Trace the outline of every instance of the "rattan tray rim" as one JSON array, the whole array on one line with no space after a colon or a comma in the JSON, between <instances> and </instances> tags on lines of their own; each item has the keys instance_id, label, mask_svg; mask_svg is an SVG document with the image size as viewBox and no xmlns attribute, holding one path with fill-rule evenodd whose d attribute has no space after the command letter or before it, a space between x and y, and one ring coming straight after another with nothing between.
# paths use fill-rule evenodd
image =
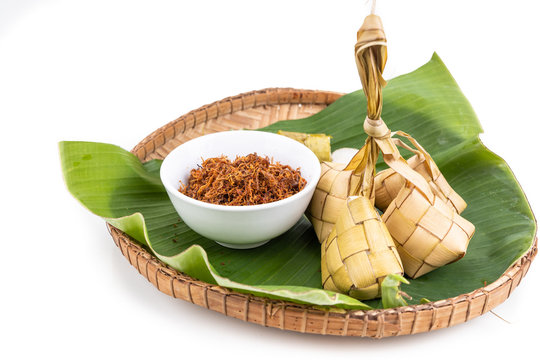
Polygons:
<instances>
[{"instance_id":1,"label":"rattan tray rim","mask_svg":"<svg viewBox=\"0 0 540 360\"><path fill-rule=\"evenodd\" d=\"M271 327L307 333L379 338L419 333L454 326L486 313L507 299L527 272L537 252L537 241L536 236L529 250L505 271L501 277L492 283L468 293L426 304L414 305L392 309L356 310L324 309L319 307L265 298L238 292L194 279L167 266L123 232L111 225L107 225L115 243L129 262L148 280L161 291L167 294L241 320ZM256 109L280 111L282 107L289 107L286 118L291 112L291 108L304 106L318 108L327 106L343 94L337 92L286 88L270 88L236 95L198 108L161 127L143 139L132 151L142 161L163 157L167 153L166 143L198 127L212 131L216 129L205 126L210 122L234 114ZM244 127L241 120L239 127Z\"/></svg>"}]
</instances>

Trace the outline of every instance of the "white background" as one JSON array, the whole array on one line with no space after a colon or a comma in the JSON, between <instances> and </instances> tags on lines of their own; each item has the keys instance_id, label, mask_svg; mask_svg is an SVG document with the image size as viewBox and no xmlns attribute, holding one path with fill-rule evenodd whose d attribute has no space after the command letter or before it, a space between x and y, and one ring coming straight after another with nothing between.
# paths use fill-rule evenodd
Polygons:
<instances>
[{"instance_id":1,"label":"white background","mask_svg":"<svg viewBox=\"0 0 540 360\"><path fill-rule=\"evenodd\" d=\"M277 330L235 320L160 293L126 262L106 231L104 222L87 211L66 191L61 175L57 146L59 140L85 140L115 143L129 150L152 130L195 108L230 95L268 87L290 87L350 92L360 87L352 54L357 30L370 6L364 1L60 1L0 0L0 113L2 157L1 174L1 236L0 357L4 359L41 358L67 359L107 357L131 358L293 358L313 358L351 356L358 358L448 358L482 356L497 358L522 356L536 346L540 271L536 260L523 282L506 302L494 310L510 324L489 313L462 325L430 333L380 340L308 335ZM390 78L413 70L428 61L433 51L437 51L472 104L485 129L482 140L510 164L535 210L540 208L540 193L537 177L540 64L538 11L533 1L380 1L378 7L389 41L389 60L385 76Z\"/></svg>"}]
</instances>

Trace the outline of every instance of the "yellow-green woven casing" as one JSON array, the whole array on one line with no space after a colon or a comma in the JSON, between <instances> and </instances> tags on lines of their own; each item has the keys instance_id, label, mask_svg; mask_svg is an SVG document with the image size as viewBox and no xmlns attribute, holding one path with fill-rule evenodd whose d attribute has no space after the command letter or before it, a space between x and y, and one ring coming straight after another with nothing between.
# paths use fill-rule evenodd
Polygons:
<instances>
[{"instance_id":1,"label":"yellow-green woven casing","mask_svg":"<svg viewBox=\"0 0 540 360\"><path fill-rule=\"evenodd\" d=\"M321 268L323 287L328 290L337 291L359 299L370 299L380 296L380 285L388 274L403 274L403 268L400 258L393 240L381 218L369 200L364 196L348 198L339 214L335 225L327 238L321 244Z\"/></svg>"},{"instance_id":2,"label":"yellow-green woven casing","mask_svg":"<svg viewBox=\"0 0 540 360\"><path fill-rule=\"evenodd\" d=\"M394 240L405 270L406 274L412 278L416 278L439 267L458 260L464 256L469 242L475 231L475 226L462 217L442 199L436 195L432 204L413 184L408 184L400 190L397 196L389 205L382 218Z\"/></svg>"},{"instance_id":3,"label":"yellow-green woven casing","mask_svg":"<svg viewBox=\"0 0 540 360\"><path fill-rule=\"evenodd\" d=\"M347 166L343 164L337 164L329 162L323 162L321 165L321 176L309 206L308 207L306 214L312 223L316 234L320 242L324 241L329 235L337 220L338 215L340 211L345 205L348 197L358 184L360 180L359 176L353 174L353 170L347 171L342 170Z\"/></svg>"},{"instance_id":4,"label":"yellow-green woven casing","mask_svg":"<svg viewBox=\"0 0 540 360\"><path fill-rule=\"evenodd\" d=\"M407 160L410 167L422 175L428 182L432 190L443 200L449 205L459 214L465 209L467 205L460 195L453 190L440 171L437 171L435 179L431 174L425 159L419 155L415 155ZM381 211L385 211L393 199L395 199L401 189L405 186L406 180L392 169L387 169L378 173L375 177L375 204Z\"/></svg>"}]
</instances>

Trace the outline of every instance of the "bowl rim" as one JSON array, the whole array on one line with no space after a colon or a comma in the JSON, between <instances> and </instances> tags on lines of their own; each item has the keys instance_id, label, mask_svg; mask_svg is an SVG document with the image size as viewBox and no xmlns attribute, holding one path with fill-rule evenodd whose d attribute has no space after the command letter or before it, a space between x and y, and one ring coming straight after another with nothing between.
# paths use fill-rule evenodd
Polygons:
<instances>
[{"instance_id":1,"label":"bowl rim","mask_svg":"<svg viewBox=\"0 0 540 360\"><path fill-rule=\"evenodd\" d=\"M310 181L306 180L306 186L298 192L284 199L262 204L248 205L222 205L209 203L189 197L180 192L164 180L164 173L163 169L167 168L163 165L171 159L170 155L178 151L178 149L193 141L203 141L200 139L219 136L226 136L226 134L242 132L250 135L279 137L280 141L284 141L303 150L307 155L307 159L311 158L315 162L320 165L320 162L316 155L307 147L303 144L297 141L284 136L269 132L250 130L229 130L203 135L187 141L181 144L169 152L163 160L160 170L160 178L163 185L169 194L192 205L208 209L226 212L235 212L258 211L284 206L301 198L310 192L315 189L320 177L320 173L314 172L314 178ZM271 156L266 154L263 156Z\"/></svg>"}]
</instances>

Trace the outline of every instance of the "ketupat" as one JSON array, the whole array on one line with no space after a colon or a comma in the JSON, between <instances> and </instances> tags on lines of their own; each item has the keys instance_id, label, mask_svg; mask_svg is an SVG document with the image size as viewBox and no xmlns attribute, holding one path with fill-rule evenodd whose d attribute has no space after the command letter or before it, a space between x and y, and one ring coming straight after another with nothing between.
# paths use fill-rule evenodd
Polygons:
<instances>
[{"instance_id":1,"label":"ketupat","mask_svg":"<svg viewBox=\"0 0 540 360\"><path fill-rule=\"evenodd\" d=\"M360 299L368 299L380 296L382 283L386 276L406 274L415 278L463 257L474 231L474 226L458 214L467 205L445 180L432 158L412 137L403 132L391 133L380 117L382 109L382 88L386 83L382 77L386 61L386 41L380 18L371 14L365 20L357 35L358 39L355 48L357 66L367 100L367 116L364 122L364 129L368 137L364 145L346 166L330 163L322 163L322 174L307 214L312 222L321 245L321 267L323 288L341 292ZM380 150L390 168L379 183L375 184L375 164ZM376 190L385 190L387 208L381 220L373 205L376 198ZM412 151L417 157L407 162L400 154L397 145ZM415 148L411 148L398 138L392 138L395 134L408 138ZM393 178L393 194L385 187L384 179Z\"/></svg>"},{"instance_id":2,"label":"ketupat","mask_svg":"<svg viewBox=\"0 0 540 360\"><path fill-rule=\"evenodd\" d=\"M365 131L377 144L391 170L398 174L405 180L406 186L402 187L397 196L389 205L382 217L393 237L406 273L409 277L416 278L439 267L462 258L474 233L474 225L456 213L465 208L465 202L450 187L427 152L410 135L397 131L398 135L407 137L416 148L416 154L424 156L427 176L415 171L400 155L395 144L408 148L401 140L393 138L380 117L382 105L382 94L381 89L385 82L378 83L382 77L380 72L374 70L385 68L373 63L387 53L380 51L372 51L370 56L359 54L357 49L357 62L365 94L368 99L368 115L364 124ZM368 28L372 34L377 34L376 28L380 27L379 35L382 31L382 24L378 17L369 21ZM378 47L383 47L380 35L378 40L373 39L373 44ZM365 48L370 44L359 46L357 42L356 49ZM364 83L371 78L372 84ZM432 180L428 183L426 177ZM351 163L356 162L354 157ZM365 25L371 14L366 20Z\"/></svg>"},{"instance_id":3,"label":"ketupat","mask_svg":"<svg viewBox=\"0 0 540 360\"><path fill-rule=\"evenodd\" d=\"M414 148L407 145L400 139L394 137L393 139L396 144L416 154L407 160L409 166L422 175L428 182L435 193L459 214L465 209L467 205L460 195L455 192L448 183L427 151L410 135L398 130L395 134L406 138L413 144ZM393 199L396 198L400 190L406 185L406 181L402 176L391 169L387 169L378 173L375 178L375 183L376 193L375 204L380 210L385 211Z\"/></svg>"},{"instance_id":4,"label":"ketupat","mask_svg":"<svg viewBox=\"0 0 540 360\"><path fill-rule=\"evenodd\" d=\"M307 213L314 225L315 231L321 243L321 270L323 287L329 290L338 291L360 299L371 299L381 295L381 284L388 274L403 275L403 267L395 245L389 232L373 205L375 194L374 187L375 165L381 144L387 152L388 145L393 146L394 155L399 153L393 143L389 142L389 130L381 120L373 122L366 118L365 127L368 137L364 145L353 158L347 166L330 163L323 163L321 177ZM365 66L373 70L373 57L378 58L374 73L364 74L364 79L369 82L376 81L372 88L380 87L386 56L385 47L380 44L380 38L385 39L383 30L373 32L373 23L380 23L380 19L374 15L369 15L358 33L357 56L366 60ZM381 103L377 101L372 102L368 101L368 113L376 113L379 117ZM381 143L377 137L384 138ZM372 44L365 47L361 44Z\"/></svg>"},{"instance_id":5,"label":"ketupat","mask_svg":"<svg viewBox=\"0 0 540 360\"><path fill-rule=\"evenodd\" d=\"M475 232L475 226L455 212L457 211L434 193L431 198L420 192L417 187L410 183L401 189L397 196L390 204L382 217L395 242L407 275L414 279L444 265L458 260L464 256L470 240Z\"/></svg>"},{"instance_id":6,"label":"ketupat","mask_svg":"<svg viewBox=\"0 0 540 360\"><path fill-rule=\"evenodd\" d=\"M372 299L381 295L381 284L388 274L403 274L403 267L398 253L391 236L381 218L369 200L363 196L353 197L348 198L345 205L341 209L335 225L321 247L321 270L323 286L325 289L344 293L361 300Z\"/></svg>"}]
</instances>

